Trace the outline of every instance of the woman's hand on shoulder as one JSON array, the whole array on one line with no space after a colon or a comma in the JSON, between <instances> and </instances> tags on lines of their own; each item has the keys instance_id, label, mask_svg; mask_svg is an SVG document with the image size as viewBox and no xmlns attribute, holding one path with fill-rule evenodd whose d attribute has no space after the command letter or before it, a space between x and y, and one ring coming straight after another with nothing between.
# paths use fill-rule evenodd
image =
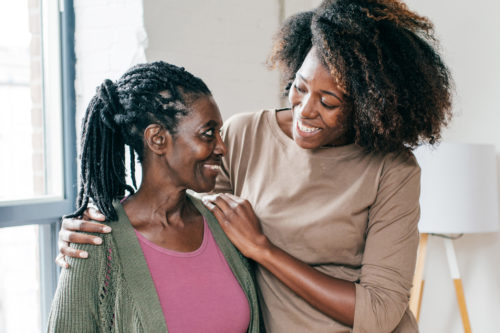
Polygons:
<instances>
[{"instance_id":1,"label":"woman's hand on shoulder","mask_svg":"<svg viewBox=\"0 0 500 333\"><path fill-rule=\"evenodd\" d=\"M203 197L202 200L207 207L214 215L217 219L223 230L232 243L240 250L242 254L251 259L255 259L271 244L263 233L258 219L249 201L243 199L231 194L218 194Z\"/></svg>"},{"instance_id":2,"label":"woman's hand on shoulder","mask_svg":"<svg viewBox=\"0 0 500 333\"><path fill-rule=\"evenodd\" d=\"M67 218L63 219L58 242L60 252L56 258L56 264L63 268L69 268L69 265L66 260L65 256L76 258L88 258L88 254L87 252L70 247L70 243L89 244L98 245L102 244L102 238L96 236L85 234L82 232L99 233L107 233L111 232L111 227L103 224L91 221L105 222L105 216L95 208L89 206L81 218Z\"/></svg>"}]
</instances>

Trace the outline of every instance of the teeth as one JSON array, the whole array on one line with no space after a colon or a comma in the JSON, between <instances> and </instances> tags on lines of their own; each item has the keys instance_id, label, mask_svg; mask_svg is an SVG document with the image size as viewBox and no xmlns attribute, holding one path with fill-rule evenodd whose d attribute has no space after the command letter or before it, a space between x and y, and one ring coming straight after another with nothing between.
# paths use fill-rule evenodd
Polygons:
<instances>
[{"instance_id":1,"label":"teeth","mask_svg":"<svg viewBox=\"0 0 500 333\"><path fill-rule=\"evenodd\" d=\"M321 129L319 128L313 127L309 127L301 123L303 122L299 121L298 122L298 126L301 131L306 132L313 132L319 130Z\"/></svg>"},{"instance_id":2,"label":"teeth","mask_svg":"<svg viewBox=\"0 0 500 333\"><path fill-rule=\"evenodd\" d=\"M209 169L214 171L218 171L220 170L220 166L218 165L204 165Z\"/></svg>"}]
</instances>

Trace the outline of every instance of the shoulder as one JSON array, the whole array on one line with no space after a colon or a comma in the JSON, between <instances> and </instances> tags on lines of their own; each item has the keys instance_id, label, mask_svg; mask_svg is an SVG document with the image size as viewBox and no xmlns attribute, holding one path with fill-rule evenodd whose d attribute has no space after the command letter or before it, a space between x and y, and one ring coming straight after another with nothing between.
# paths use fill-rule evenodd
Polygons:
<instances>
[{"instance_id":1,"label":"shoulder","mask_svg":"<svg viewBox=\"0 0 500 333\"><path fill-rule=\"evenodd\" d=\"M383 156L383 161L379 178L376 202L372 208L374 212L379 205L388 207L387 204L391 203L401 208L405 207L416 212L419 204L420 186L420 177L421 173L420 168L413 153L409 152L402 152L398 153L390 153ZM418 220L418 213L416 216L416 223Z\"/></svg>"},{"instance_id":2,"label":"shoulder","mask_svg":"<svg viewBox=\"0 0 500 333\"><path fill-rule=\"evenodd\" d=\"M248 112L240 113L233 115L228 119L224 123L224 131L228 132L228 131L237 133L244 130L257 126L261 122L265 120L268 115L274 111L270 110L261 110L256 112Z\"/></svg>"},{"instance_id":3,"label":"shoulder","mask_svg":"<svg viewBox=\"0 0 500 333\"><path fill-rule=\"evenodd\" d=\"M112 235L110 234L84 233L87 234L97 236L103 238L103 243L100 245L84 244L80 244L72 243L69 245L73 248L86 251L88 254L88 258L84 259L76 258L69 258L67 259L70 266L70 270L77 271L83 270L86 271L96 271L101 268L100 263L105 261L106 257L107 249L112 246Z\"/></svg>"},{"instance_id":4,"label":"shoulder","mask_svg":"<svg viewBox=\"0 0 500 333\"><path fill-rule=\"evenodd\" d=\"M411 151L401 151L403 152L391 153L385 154L383 158L383 175L388 173L392 174L411 175L420 175L420 167L414 155Z\"/></svg>"}]
</instances>

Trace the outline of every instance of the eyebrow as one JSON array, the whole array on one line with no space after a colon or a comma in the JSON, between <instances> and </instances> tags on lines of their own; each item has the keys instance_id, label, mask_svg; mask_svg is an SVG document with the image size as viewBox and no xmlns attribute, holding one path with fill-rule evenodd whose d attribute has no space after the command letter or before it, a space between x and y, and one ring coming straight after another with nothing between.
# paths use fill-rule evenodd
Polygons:
<instances>
[{"instance_id":1,"label":"eyebrow","mask_svg":"<svg viewBox=\"0 0 500 333\"><path fill-rule=\"evenodd\" d=\"M213 120L211 120L209 121L202 126L203 127L217 127L221 125L217 122L218 121Z\"/></svg>"},{"instance_id":2,"label":"eyebrow","mask_svg":"<svg viewBox=\"0 0 500 333\"><path fill-rule=\"evenodd\" d=\"M322 93L330 95L336 98L341 102L342 102L342 100L338 95L333 92L325 90L320 90ZM304 82L308 83L308 80L303 77L300 73L297 73L297 76L301 78Z\"/></svg>"}]
</instances>

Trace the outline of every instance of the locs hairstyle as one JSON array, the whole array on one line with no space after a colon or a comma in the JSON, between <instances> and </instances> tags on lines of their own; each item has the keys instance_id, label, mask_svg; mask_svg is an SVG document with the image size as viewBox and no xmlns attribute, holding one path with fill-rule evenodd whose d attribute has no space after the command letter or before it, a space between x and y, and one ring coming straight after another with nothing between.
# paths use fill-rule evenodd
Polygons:
<instances>
[{"instance_id":1,"label":"locs hairstyle","mask_svg":"<svg viewBox=\"0 0 500 333\"><path fill-rule=\"evenodd\" d=\"M156 62L133 66L116 83L106 79L90 102L82 123L81 158L81 180L77 203L77 210L67 217L79 216L86 210L90 197L99 209L108 219L115 220L117 216L112 204L113 200L123 196L126 190L134 194L134 189L126 183L125 152L125 144L130 147L130 167L133 184L136 189L135 172L135 153L142 162L144 150L143 132L149 124L159 124L174 134L180 118L189 113L189 102L203 95L211 95L210 91L201 79L194 76L182 68L163 62Z\"/></svg>"},{"instance_id":2,"label":"locs hairstyle","mask_svg":"<svg viewBox=\"0 0 500 333\"><path fill-rule=\"evenodd\" d=\"M346 94L344 112L351 112L351 125L355 142L369 151L385 152L410 150L425 142L434 143L440 139L441 129L451 120L451 98L452 82L450 74L437 51L437 42L433 36L433 24L426 19L409 10L404 3L393 0L326 0L314 11L303 12L289 18L275 37L275 43L269 59L269 66L281 68L286 84L286 92L288 92L296 74L311 47L315 46L323 63Z\"/></svg>"}]
</instances>

